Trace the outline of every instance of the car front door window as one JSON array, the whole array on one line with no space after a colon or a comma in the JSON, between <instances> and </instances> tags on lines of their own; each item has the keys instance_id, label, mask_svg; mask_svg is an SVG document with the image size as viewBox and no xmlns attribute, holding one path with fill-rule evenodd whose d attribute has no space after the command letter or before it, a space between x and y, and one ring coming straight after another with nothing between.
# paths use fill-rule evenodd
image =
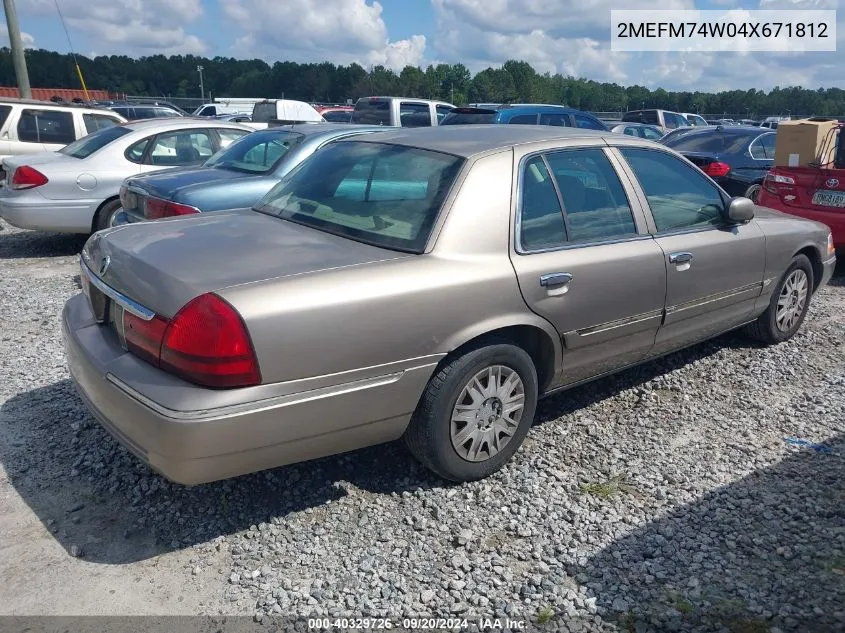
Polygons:
<instances>
[{"instance_id":1,"label":"car front door window","mask_svg":"<svg viewBox=\"0 0 845 633\"><path fill-rule=\"evenodd\" d=\"M692 166L668 152L637 148L621 147L619 151L629 164L645 194L658 232L713 227L723 223L724 200L718 189Z\"/></svg>"}]
</instances>

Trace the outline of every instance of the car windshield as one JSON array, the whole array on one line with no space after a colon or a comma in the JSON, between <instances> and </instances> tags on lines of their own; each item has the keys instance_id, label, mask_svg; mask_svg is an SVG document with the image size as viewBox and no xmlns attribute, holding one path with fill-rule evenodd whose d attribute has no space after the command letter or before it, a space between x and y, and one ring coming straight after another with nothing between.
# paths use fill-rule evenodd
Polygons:
<instances>
[{"instance_id":1,"label":"car windshield","mask_svg":"<svg viewBox=\"0 0 845 633\"><path fill-rule=\"evenodd\" d=\"M754 137L749 135L707 131L699 133L691 133L666 140L665 145L681 152L703 152L737 154L742 152Z\"/></svg>"},{"instance_id":2,"label":"car windshield","mask_svg":"<svg viewBox=\"0 0 845 633\"><path fill-rule=\"evenodd\" d=\"M306 160L271 190L254 208L258 211L351 239L394 250L420 253L424 248L441 206L464 160L449 154L402 146L358 141L330 144Z\"/></svg>"},{"instance_id":3,"label":"car windshield","mask_svg":"<svg viewBox=\"0 0 845 633\"><path fill-rule=\"evenodd\" d=\"M466 110L458 111L454 110L447 114L440 123L440 125L484 124L490 124L494 123L497 115L497 111L479 109L477 110Z\"/></svg>"},{"instance_id":4,"label":"car windshield","mask_svg":"<svg viewBox=\"0 0 845 633\"><path fill-rule=\"evenodd\" d=\"M120 125L116 125L111 127L100 129L69 144L59 150L60 153L79 159L83 159L90 156L115 140L125 135L130 133L130 130Z\"/></svg>"},{"instance_id":5,"label":"car windshield","mask_svg":"<svg viewBox=\"0 0 845 633\"><path fill-rule=\"evenodd\" d=\"M274 170L291 148L301 143L304 138L302 134L288 131L269 130L255 132L246 135L231 144L207 160L204 166L226 169L254 174L265 174Z\"/></svg>"}]
</instances>

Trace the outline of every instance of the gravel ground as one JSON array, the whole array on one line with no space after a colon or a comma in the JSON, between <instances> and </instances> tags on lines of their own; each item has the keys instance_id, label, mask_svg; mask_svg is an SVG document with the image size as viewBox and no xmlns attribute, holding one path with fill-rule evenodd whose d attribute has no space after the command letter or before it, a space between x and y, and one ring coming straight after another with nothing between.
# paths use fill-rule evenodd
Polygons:
<instances>
[{"instance_id":1,"label":"gravel ground","mask_svg":"<svg viewBox=\"0 0 845 633\"><path fill-rule=\"evenodd\" d=\"M118 446L87 413L68 379L58 327L62 303L78 289L74 263L83 239L18 231L0 222L0 496L0 613L102 613L101 588L112 587L112 612L245 614L269 621L273 615L372 616L510 617L550 631L845 631L845 269L815 297L806 324L791 343L762 349L736 333L541 402L536 426L512 463L489 480L460 486L446 484L415 464L401 445L388 445L189 489L167 483ZM788 436L825 444L820 450L790 446Z\"/></svg>"}]
</instances>

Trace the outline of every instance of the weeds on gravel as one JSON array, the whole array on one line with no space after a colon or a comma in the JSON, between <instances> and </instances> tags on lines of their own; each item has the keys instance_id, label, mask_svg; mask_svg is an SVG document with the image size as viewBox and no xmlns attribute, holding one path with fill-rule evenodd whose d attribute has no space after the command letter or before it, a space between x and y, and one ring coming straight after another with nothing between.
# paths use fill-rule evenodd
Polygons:
<instances>
[{"instance_id":1,"label":"weeds on gravel","mask_svg":"<svg viewBox=\"0 0 845 633\"><path fill-rule=\"evenodd\" d=\"M541 625L548 623L552 618L555 614L554 609L550 606L546 605L539 610L537 616L537 623Z\"/></svg>"},{"instance_id":2,"label":"weeds on gravel","mask_svg":"<svg viewBox=\"0 0 845 633\"><path fill-rule=\"evenodd\" d=\"M628 474L619 474L611 477L607 480L603 482L584 482L579 485L582 494L587 494L599 497L601 499L606 500L610 499L619 492L630 493L634 492L634 487L627 483Z\"/></svg>"},{"instance_id":3,"label":"weeds on gravel","mask_svg":"<svg viewBox=\"0 0 845 633\"><path fill-rule=\"evenodd\" d=\"M668 598L671 606L683 615L688 616L692 614L694 610L693 604L681 594L672 592L674 593L669 593Z\"/></svg>"}]
</instances>

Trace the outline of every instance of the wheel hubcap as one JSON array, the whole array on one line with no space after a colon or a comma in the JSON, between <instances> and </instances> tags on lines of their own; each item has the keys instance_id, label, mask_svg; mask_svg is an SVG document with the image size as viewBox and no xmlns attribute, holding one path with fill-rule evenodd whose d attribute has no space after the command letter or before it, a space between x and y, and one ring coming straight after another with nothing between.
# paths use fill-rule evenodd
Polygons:
<instances>
[{"instance_id":1,"label":"wheel hubcap","mask_svg":"<svg viewBox=\"0 0 845 633\"><path fill-rule=\"evenodd\" d=\"M525 389L522 380L514 370L502 365L496 365L481 370L470 379L459 395L453 410L450 423L450 436L453 447L462 458L474 462L485 461L499 453L509 442L519 425L525 405Z\"/></svg>"},{"instance_id":2,"label":"wheel hubcap","mask_svg":"<svg viewBox=\"0 0 845 633\"><path fill-rule=\"evenodd\" d=\"M800 269L796 269L789 276L783 286L778 298L776 318L776 323L779 330L785 332L791 330L800 318L804 311L808 294L808 279L806 273Z\"/></svg>"}]
</instances>

